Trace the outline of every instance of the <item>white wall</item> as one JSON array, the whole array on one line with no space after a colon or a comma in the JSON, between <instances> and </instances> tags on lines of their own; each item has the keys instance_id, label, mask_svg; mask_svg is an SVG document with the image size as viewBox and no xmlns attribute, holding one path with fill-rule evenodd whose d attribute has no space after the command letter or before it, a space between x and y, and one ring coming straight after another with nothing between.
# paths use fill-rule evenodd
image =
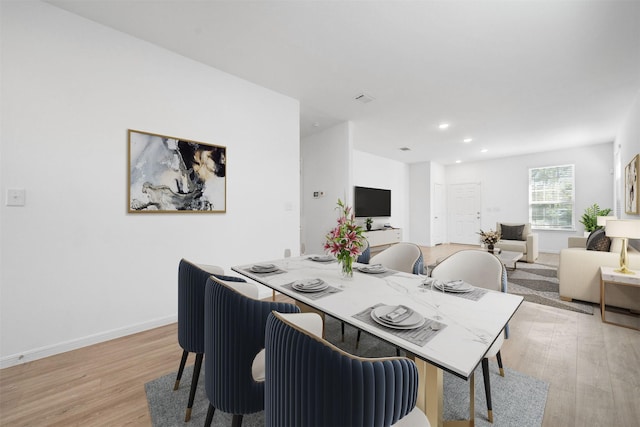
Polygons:
<instances>
[{"instance_id":1,"label":"white wall","mask_svg":"<svg viewBox=\"0 0 640 427\"><path fill-rule=\"evenodd\" d=\"M631 107L627 116L616 137L614 144L614 151L619 153L619 160L616 164L616 182L617 186L616 197L616 203L619 207L618 213L619 218L640 219L639 215L626 214L624 207L624 194L625 189L624 176L625 167L636 155L640 154L640 91Z\"/></svg>"},{"instance_id":2,"label":"white wall","mask_svg":"<svg viewBox=\"0 0 640 427\"><path fill-rule=\"evenodd\" d=\"M323 253L324 236L334 226L338 213L335 209L338 198L346 200L349 205L353 206L353 186L361 186L389 189L392 191L392 216L388 218L374 218L374 228L381 227L389 221L394 227L403 228L403 237L409 236L409 168L406 164L353 149L353 123L345 122L323 131L304 138L301 142L302 170L302 224L301 240L307 253ZM317 198L313 197L313 192L323 192L324 196ZM364 226L364 219L357 220Z\"/></svg>"},{"instance_id":3,"label":"white wall","mask_svg":"<svg viewBox=\"0 0 640 427\"><path fill-rule=\"evenodd\" d=\"M432 192L430 175L431 167L431 162L422 162L410 164L410 176L409 180L410 184L410 222L411 234L407 239L419 245L430 246L430 230L431 204Z\"/></svg>"},{"instance_id":4,"label":"white wall","mask_svg":"<svg viewBox=\"0 0 640 427\"><path fill-rule=\"evenodd\" d=\"M640 154L640 91L638 94L622 126L617 135L614 143L615 175L615 191L617 212L619 218L623 218L636 220L640 220L640 216L625 213L624 204L625 185L624 178L625 167L636 155ZM640 251L640 239L630 240L631 245Z\"/></svg>"},{"instance_id":5,"label":"white wall","mask_svg":"<svg viewBox=\"0 0 640 427\"><path fill-rule=\"evenodd\" d=\"M325 234L335 226L335 220L339 214L335 209L338 198L352 206L352 123L344 122L326 130L302 139L301 143L302 185L302 223L301 240L307 254L322 254ZM313 192L322 192L324 196L317 198L313 197Z\"/></svg>"},{"instance_id":6,"label":"white wall","mask_svg":"<svg viewBox=\"0 0 640 427\"><path fill-rule=\"evenodd\" d=\"M1 333L0 363L5 366L175 321L177 309L177 266L181 256L196 262L219 264L226 269L235 264L280 257L286 247L297 253L299 242L299 102L40 2L2 2L1 147L1 195L9 188L26 189L26 207L0 207ZM130 128L227 146L227 214L127 214L127 132Z\"/></svg>"},{"instance_id":7,"label":"white wall","mask_svg":"<svg viewBox=\"0 0 640 427\"><path fill-rule=\"evenodd\" d=\"M403 240L407 241L411 233L409 220L410 216L409 194L410 190L409 179L409 165L361 151L353 150L353 185L366 187L387 189L391 189L391 218L374 218L373 228L381 228L385 223L389 223L394 227L403 229Z\"/></svg>"},{"instance_id":8,"label":"white wall","mask_svg":"<svg viewBox=\"0 0 640 427\"><path fill-rule=\"evenodd\" d=\"M481 225L482 229L495 229L496 222L528 222L528 168L569 164L575 164L575 232L560 231L536 231L539 235L539 250L545 252L557 252L567 246L567 237L571 235L582 235L584 227L578 222L585 208L597 202L602 208L607 207L613 208L613 174L612 167L613 163L612 142L590 146L519 156L448 166L446 170L447 185L460 183L481 182L482 208Z\"/></svg>"},{"instance_id":9,"label":"white wall","mask_svg":"<svg viewBox=\"0 0 640 427\"><path fill-rule=\"evenodd\" d=\"M433 246L447 241L446 202L446 183L445 166L435 162L423 162L410 164L410 207L411 241L424 246ZM438 214L437 202L435 198L435 188L437 184L441 185L445 199L441 201L443 205L440 210L446 214L438 216L439 222L435 219ZM438 235L434 227L440 227L439 234L442 239L437 239Z\"/></svg>"}]
</instances>

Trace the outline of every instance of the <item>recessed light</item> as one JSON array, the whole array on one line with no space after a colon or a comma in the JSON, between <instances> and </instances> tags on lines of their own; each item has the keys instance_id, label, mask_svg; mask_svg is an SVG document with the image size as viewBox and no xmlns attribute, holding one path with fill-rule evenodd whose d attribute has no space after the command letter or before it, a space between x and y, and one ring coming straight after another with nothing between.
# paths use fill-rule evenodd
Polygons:
<instances>
[{"instance_id":1,"label":"recessed light","mask_svg":"<svg viewBox=\"0 0 640 427\"><path fill-rule=\"evenodd\" d=\"M484 148L481 150L481 153L485 153L488 152L488 149Z\"/></svg>"},{"instance_id":2,"label":"recessed light","mask_svg":"<svg viewBox=\"0 0 640 427\"><path fill-rule=\"evenodd\" d=\"M462 141L465 143L469 143L473 141L473 139L471 138L466 138Z\"/></svg>"},{"instance_id":3,"label":"recessed light","mask_svg":"<svg viewBox=\"0 0 640 427\"><path fill-rule=\"evenodd\" d=\"M447 123L442 123L438 125L439 129L444 130L448 128L449 126L449 124Z\"/></svg>"},{"instance_id":4,"label":"recessed light","mask_svg":"<svg viewBox=\"0 0 640 427\"><path fill-rule=\"evenodd\" d=\"M320 125L320 123L318 122L314 122L313 125L315 127L319 127Z\"/></svg>"},{"instance_id":5,"label":"recessed light","mask_svg":"<svg viewBox=\"0 0 640 427\"><path fill-rule=\"evenodd\" d=\"M461 163L461 160L456 160L455 163L457 164Z\"/></svg>"}]
</instances>

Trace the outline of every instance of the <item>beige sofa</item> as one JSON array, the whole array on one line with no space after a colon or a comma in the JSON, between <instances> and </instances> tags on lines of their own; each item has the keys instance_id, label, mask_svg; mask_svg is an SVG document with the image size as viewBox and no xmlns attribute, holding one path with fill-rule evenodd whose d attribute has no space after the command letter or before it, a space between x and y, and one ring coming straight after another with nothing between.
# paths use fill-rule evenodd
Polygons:
<instances>
[{"instance_id":1,"label":"beige sofa","mask_svg":"<svg viewBox=\"0 0 640 427\"><path fill-rule=\"evenodd\" d=\"M618 267L620 259L621 239L614 238L609 252L595 251L589 251L584 247L573 247L562 249L560 253L558 273L560 299L569 300L575 299L600 304L600 266ZM611 305L636 311L640 311L640 289L627 286L621 286L607 285L606 296L607 305ZM640 272L640 253L629 247L628 252L629 268Z\"/></svg>"},{"instance_id":2,"label":"beige sofa","mask_svg":"<svg viewBox=\"0 0 640 427\"><path fill-rule=\"evenodd\" d=\"M522 259L529 263L534 263L539 254L538 245L538 235L531 232L531 225L525 222L522 235L522 240L500 240L494 245L504 251L522 252L524 255ZM522 225L523 223L505 223L497 223L496 230L501 233L501 224L512 226Z\"/></svg>"}]
</instances>

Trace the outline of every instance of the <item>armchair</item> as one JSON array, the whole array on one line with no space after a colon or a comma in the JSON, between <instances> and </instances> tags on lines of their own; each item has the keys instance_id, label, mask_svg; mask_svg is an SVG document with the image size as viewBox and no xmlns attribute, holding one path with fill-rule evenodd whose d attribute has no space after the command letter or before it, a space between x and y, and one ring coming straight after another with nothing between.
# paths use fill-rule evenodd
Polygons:
<instances>
[{"instance_id":1,"label":"armchair","mask_svg":"<svg viewBox=\"0 0 640 427\"><path fill-rule=\"evenodd\" d=\"M524 254L523 258L529 263L534 263L539 256L538 243L538 234L532 233L530 223L502 223L498 222L495 229L502 234L503 238L495 244L495 246L505 251L521 252ZM519 227L522 226L521 234L519 233L512 233L515 229L512 227Z\"/></svg>"}]
</instances>

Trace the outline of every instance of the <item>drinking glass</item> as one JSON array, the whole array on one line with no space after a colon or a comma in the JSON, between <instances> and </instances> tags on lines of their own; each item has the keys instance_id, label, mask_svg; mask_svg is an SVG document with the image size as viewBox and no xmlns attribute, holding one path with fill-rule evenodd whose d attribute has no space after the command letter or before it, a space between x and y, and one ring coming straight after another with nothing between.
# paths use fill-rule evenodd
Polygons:
<instances>
[{"instance_id":1,"label":"drinking glass","mask_svg":"<svg viewBox=\"0 0 640 427\"><path fill-rule=\"evenodd\" d=\"M436 311L434 318L437 322L442 322L443 318L440 314L440 306L442 301L442 297L444 293L444 282L437 280L431 280L431 295ZM435 325L431 329L435 330L439 329L439 326ZM436 284L440 284L437 287Z\"/></svg>"}]
</instances>

